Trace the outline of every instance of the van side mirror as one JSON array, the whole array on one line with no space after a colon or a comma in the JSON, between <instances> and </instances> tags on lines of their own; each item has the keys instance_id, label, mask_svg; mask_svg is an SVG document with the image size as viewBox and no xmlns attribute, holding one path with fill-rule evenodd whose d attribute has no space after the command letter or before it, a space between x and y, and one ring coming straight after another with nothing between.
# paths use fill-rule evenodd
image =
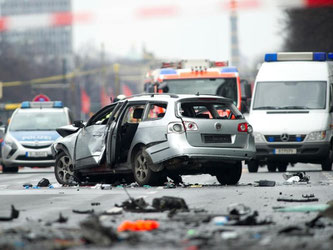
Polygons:
<instances>
[{"instance_id":1,"label":"van side mirror","mask_svg":"<svg viewBox=\"0 0 333 250\"><path fill-rule=\"evenodd\" d=\"M243 79L243 81L242 79L240 83L241 85L241 90L242 94L241 92L242 98L243 100L247 100L247 99L251 98L252 94L251 85L247 80Z\"/></svg>"},{"instance_id":2,"label":"van side mirror","mask_svg":"<svg viewBox=\"0 0 333 250\"><path fill-rule=\"evenodd\" d=\"M329 112L332 113L333 111L333 106L330 106Z\"/></svg>"},{"instance_id":3,"label":"van side mirror","mask_svg":"<svg viewBox=\"0 0 333 250\"><path fill-rule=\"evenodd\" d=\"M75 126L73 127L83 128L84 126L83 121L81 120L76 120L77 121L74 121L73 125Z\"/></svg>"}]
</instances>

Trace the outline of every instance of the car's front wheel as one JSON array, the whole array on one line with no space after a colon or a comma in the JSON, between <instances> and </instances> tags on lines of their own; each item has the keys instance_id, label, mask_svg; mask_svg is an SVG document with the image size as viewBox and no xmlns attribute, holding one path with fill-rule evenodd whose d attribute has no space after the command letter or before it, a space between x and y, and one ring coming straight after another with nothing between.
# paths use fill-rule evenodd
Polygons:
<instances>
[{"instance_id":1,"label":"car's front wheel","mask_svg":"<svg viewBox=\"0 0 333 250\"><path fill-rule=\"evenodd\" d=\"M237 162L233 164L228 164L224 165L222 162L221 164L223 166L219 166L219 168L216 172L216 177L220 184L223 185L236 185L240 179L241 178L242 170L242 166L241 162Z\"/></svg>"},{"instance_id":2,"label":"car's front wheel","mask_svg":"<svg viewBox=\"0 0 333 250\"><path fill-rule=\"evenodd\" d=\"M58 182L61 184L67 185L72 183L73 180L75 180L74 170L74 166L71 157L64 152L62 152L56 156L55 169L55 176Z\"/></svg>"},{"instance_id":3,"label":"car's front wheel","mask_svg":"<svg viewBox=\"0 0 333 250\"><path fill-rule=\"evenodd\" d=\"M136 181L140 186L147 185L152 185L152 186L161 184L161 180L162 178L161 173L152 171L151 167L153 163L150 157L144 148L141 148L137 153L134 158L134 168L133 166L134 177Z\"/></svg>"},{"instance_id":4,"label":"car's front wheel","mask_svg":"<svg viewBox=\"0 0 333 250\"><path fill-rule=\"evenodd\" d=\"M18 167L6 167L3 163L2 165L2 172L5 173L17 173L18 171Z\"/></svg>"}]
</instances>

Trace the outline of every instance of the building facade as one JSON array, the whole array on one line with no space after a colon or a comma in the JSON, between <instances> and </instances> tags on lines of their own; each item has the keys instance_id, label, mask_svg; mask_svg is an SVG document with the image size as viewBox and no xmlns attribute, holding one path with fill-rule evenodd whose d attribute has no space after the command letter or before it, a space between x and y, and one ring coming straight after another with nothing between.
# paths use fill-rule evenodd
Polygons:
<instances>
[{"instance_id":1,"label":"building facade","mask_svg":"<svg viewBox=\"0 0 333 250\"><path fill-rule=\"evenodd\" d=\"M25 55L37 58L52 58L56 57L60 58L69 57L72 53L72 25L54 26L50 25L40 26L36 23L36 28L31 24L27 26L27 22L37 22L36 15L42 22L49 15L57 13L71 13L72 9L71 0L0 0L0 15L4 23L13 20L14 24L4 28L0 33L1 42L14 46L16 50Z\"/></svg>"}]
</instances>

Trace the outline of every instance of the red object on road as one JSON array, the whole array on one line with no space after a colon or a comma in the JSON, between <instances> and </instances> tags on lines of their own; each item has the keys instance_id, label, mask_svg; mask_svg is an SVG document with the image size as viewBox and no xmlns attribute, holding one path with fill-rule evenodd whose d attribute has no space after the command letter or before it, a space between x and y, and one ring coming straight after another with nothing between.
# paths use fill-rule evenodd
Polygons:
<instances>
[{"instance_id":1,"label":"red object on road","mask_svg":"<svg viewBox=\"0 0 333 250\"><path fill-rule=\"evenodd\" d=\"M125 221L121 223L118 227L118 232L129 231L150 231L158 228L159 227L159 223L157 221L153 220L139 220L135 221Z\"/></svg>"}]
</instances>

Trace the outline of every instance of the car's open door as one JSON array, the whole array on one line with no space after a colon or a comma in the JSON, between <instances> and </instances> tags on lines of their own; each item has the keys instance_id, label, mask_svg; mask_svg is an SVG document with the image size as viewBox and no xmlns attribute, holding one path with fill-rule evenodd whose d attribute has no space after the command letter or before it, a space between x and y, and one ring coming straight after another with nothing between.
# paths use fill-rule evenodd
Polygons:
<instances>
[{"instance_id":1,"label":"car's open door","mask_svg":"<svg viewBox=\"0 0 333 250\"><path fill-rule=\"evenodd\" d=\"M85 168L96 167L100 165L105 153L106 144L105 144L109 128L115 118L115 116L123 105L123 102L107 106L98 112L90 119L85 127L81 129L80 133L78 136L75 146L75 158L76 168L80 169Z\"/></svg>"},{"instance_id":2,"label":"car's open door","mask_svg":"<svg viewBox=\"0 0 333 250\"><path fill-rule=\"evenodd\" d=\"M114 166L116 157L116 152L115 147L116 149L117 141L118 137L117 137L119 126L121 123L122 114L125 109L127 105L128 101L127 100L123 102L122 101L122 106L119 106L119 108L115 114L116 116L111 120L106 139L106 158L107 166L111 166L110 167Z\"/></svg>"}]
</instances>

